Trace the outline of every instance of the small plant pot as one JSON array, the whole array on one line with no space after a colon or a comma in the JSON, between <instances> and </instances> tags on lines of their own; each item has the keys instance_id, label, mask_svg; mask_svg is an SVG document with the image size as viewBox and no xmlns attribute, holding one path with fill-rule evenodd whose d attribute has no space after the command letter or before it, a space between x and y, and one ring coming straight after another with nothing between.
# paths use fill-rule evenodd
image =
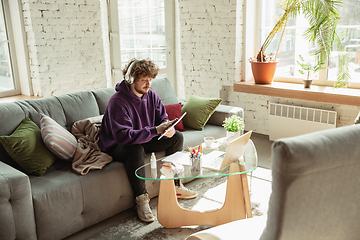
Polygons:
<instances>
[{"instance_id":1,"label":"small plant pot","mask_svg":"<svg viewBox=\"0 0 360 240\"><path fill-rule=\"evenodd\" d=\"M303 80L304 88L310 88L311 84L312 84L312 80L304 80L306 79Z\"/></svg>"},{"instance_id":2,"label":"small plant pot","mask_svg":"<svg viewBox=\"0 0 360 240\"><path fill-rule=\"evenodd\" d=\"M236 138L240 136L241 131L236 132L232 132L228 131L226 133L226 137L229 138Z\"/></svg>"}]
</instances>

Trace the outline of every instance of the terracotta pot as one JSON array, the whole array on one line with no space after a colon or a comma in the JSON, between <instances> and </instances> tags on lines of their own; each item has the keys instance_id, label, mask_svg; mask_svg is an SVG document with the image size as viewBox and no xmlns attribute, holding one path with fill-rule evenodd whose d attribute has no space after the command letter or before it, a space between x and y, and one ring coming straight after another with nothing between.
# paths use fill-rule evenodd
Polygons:
<instances>
[{"instance_id":1,"label":"terracotta pot","mask_svg":"<svg viewBox=\"0 0 360 240\"><path fill-rule=\"evenodd\" d=\"M277 62L250 62L251 64L253 74L255 82L255 83L260 84L270 84L272 81L276 70Z\"/></svg>"}]
</instances>

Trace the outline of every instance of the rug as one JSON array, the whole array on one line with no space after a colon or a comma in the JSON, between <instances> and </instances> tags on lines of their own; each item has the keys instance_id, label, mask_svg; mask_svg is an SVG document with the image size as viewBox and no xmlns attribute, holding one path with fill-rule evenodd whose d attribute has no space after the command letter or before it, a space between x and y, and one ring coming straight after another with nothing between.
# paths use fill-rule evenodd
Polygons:
<instances>
[{"instance_id":1,"label":"rug","mask_svg":"<svg viewBox=\"0 0 360 240\"><path fill-rule=\"evenodd\" d=\"M86 240L148 240L152 239L161 240L175 240L184 239L193 233L212 227L210 226L188 226L179 228L171 229L164 228L157 220L151 223L145 223L139 220L136 213L134 209L134 213L132 216L125 219L94 234ZM224 201L225 197L227 177L219 177L203 179L197 179L185 185L197 192L198 196L194 199L186 200L179 200L179 205L185 208L196 210L208 210L221 207ZM254 178L249 179L250 194L253 216L260 216L266 214L267 210L268 198L271 191L271 182L264 181ZM157 200L155 204L150 204L156 220L157 218Z\"/></svg>"}]
</instances>

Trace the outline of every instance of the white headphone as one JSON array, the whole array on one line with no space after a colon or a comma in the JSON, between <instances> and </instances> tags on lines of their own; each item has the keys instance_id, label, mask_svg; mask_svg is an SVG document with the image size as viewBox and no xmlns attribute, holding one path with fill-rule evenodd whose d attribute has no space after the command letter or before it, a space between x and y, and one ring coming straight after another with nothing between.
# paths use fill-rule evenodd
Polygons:
<instances>
[{"instance_id":1,"label":"white headphone","mask_svg":"<svg viewBox=\"0 0 360 240\"><path fill-rule=\"evenodd\" d=\"M132 84L134 81L134 79L132 75L130 75L131 73L131 71L133 67L136 63L142 61L140 60L134 60L128 68L128 69L124 77L124 78L127 82L128 84Z\"/></svg>"}]
</instances>

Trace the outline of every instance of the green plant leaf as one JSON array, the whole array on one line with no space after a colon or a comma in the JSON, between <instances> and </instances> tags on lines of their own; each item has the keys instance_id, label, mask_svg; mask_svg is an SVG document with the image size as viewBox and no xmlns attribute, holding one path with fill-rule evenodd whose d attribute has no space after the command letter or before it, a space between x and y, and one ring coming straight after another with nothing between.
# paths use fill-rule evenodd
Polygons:
<instances>
[{"instance_id":1,"label":"green plant leaf","mask_svg":"<svg viewBox=\"0 0 360 240\"><path fill-rule=\"evenodd\" d=\"M232 115L224 120L223 125L222 125L225 129L226 130L230 132L237 132L241 130L244 130L244 122L242 118L236 115Z\"/></svg>"},{"instance_id":2,"label":"green plant leaf","mask_svg":"<svg viewBox=\"0 0 360 240\"><path fill-rule=\"evenodd\" d=\"M349 81L350 77L348 66L350 62L350 58L349 53L345 51L341 48L341 50L338 56L338 64L339 62L337 80L333 87L335 88L346 87L349 85Z\"/></svg>"}]
</instances>

